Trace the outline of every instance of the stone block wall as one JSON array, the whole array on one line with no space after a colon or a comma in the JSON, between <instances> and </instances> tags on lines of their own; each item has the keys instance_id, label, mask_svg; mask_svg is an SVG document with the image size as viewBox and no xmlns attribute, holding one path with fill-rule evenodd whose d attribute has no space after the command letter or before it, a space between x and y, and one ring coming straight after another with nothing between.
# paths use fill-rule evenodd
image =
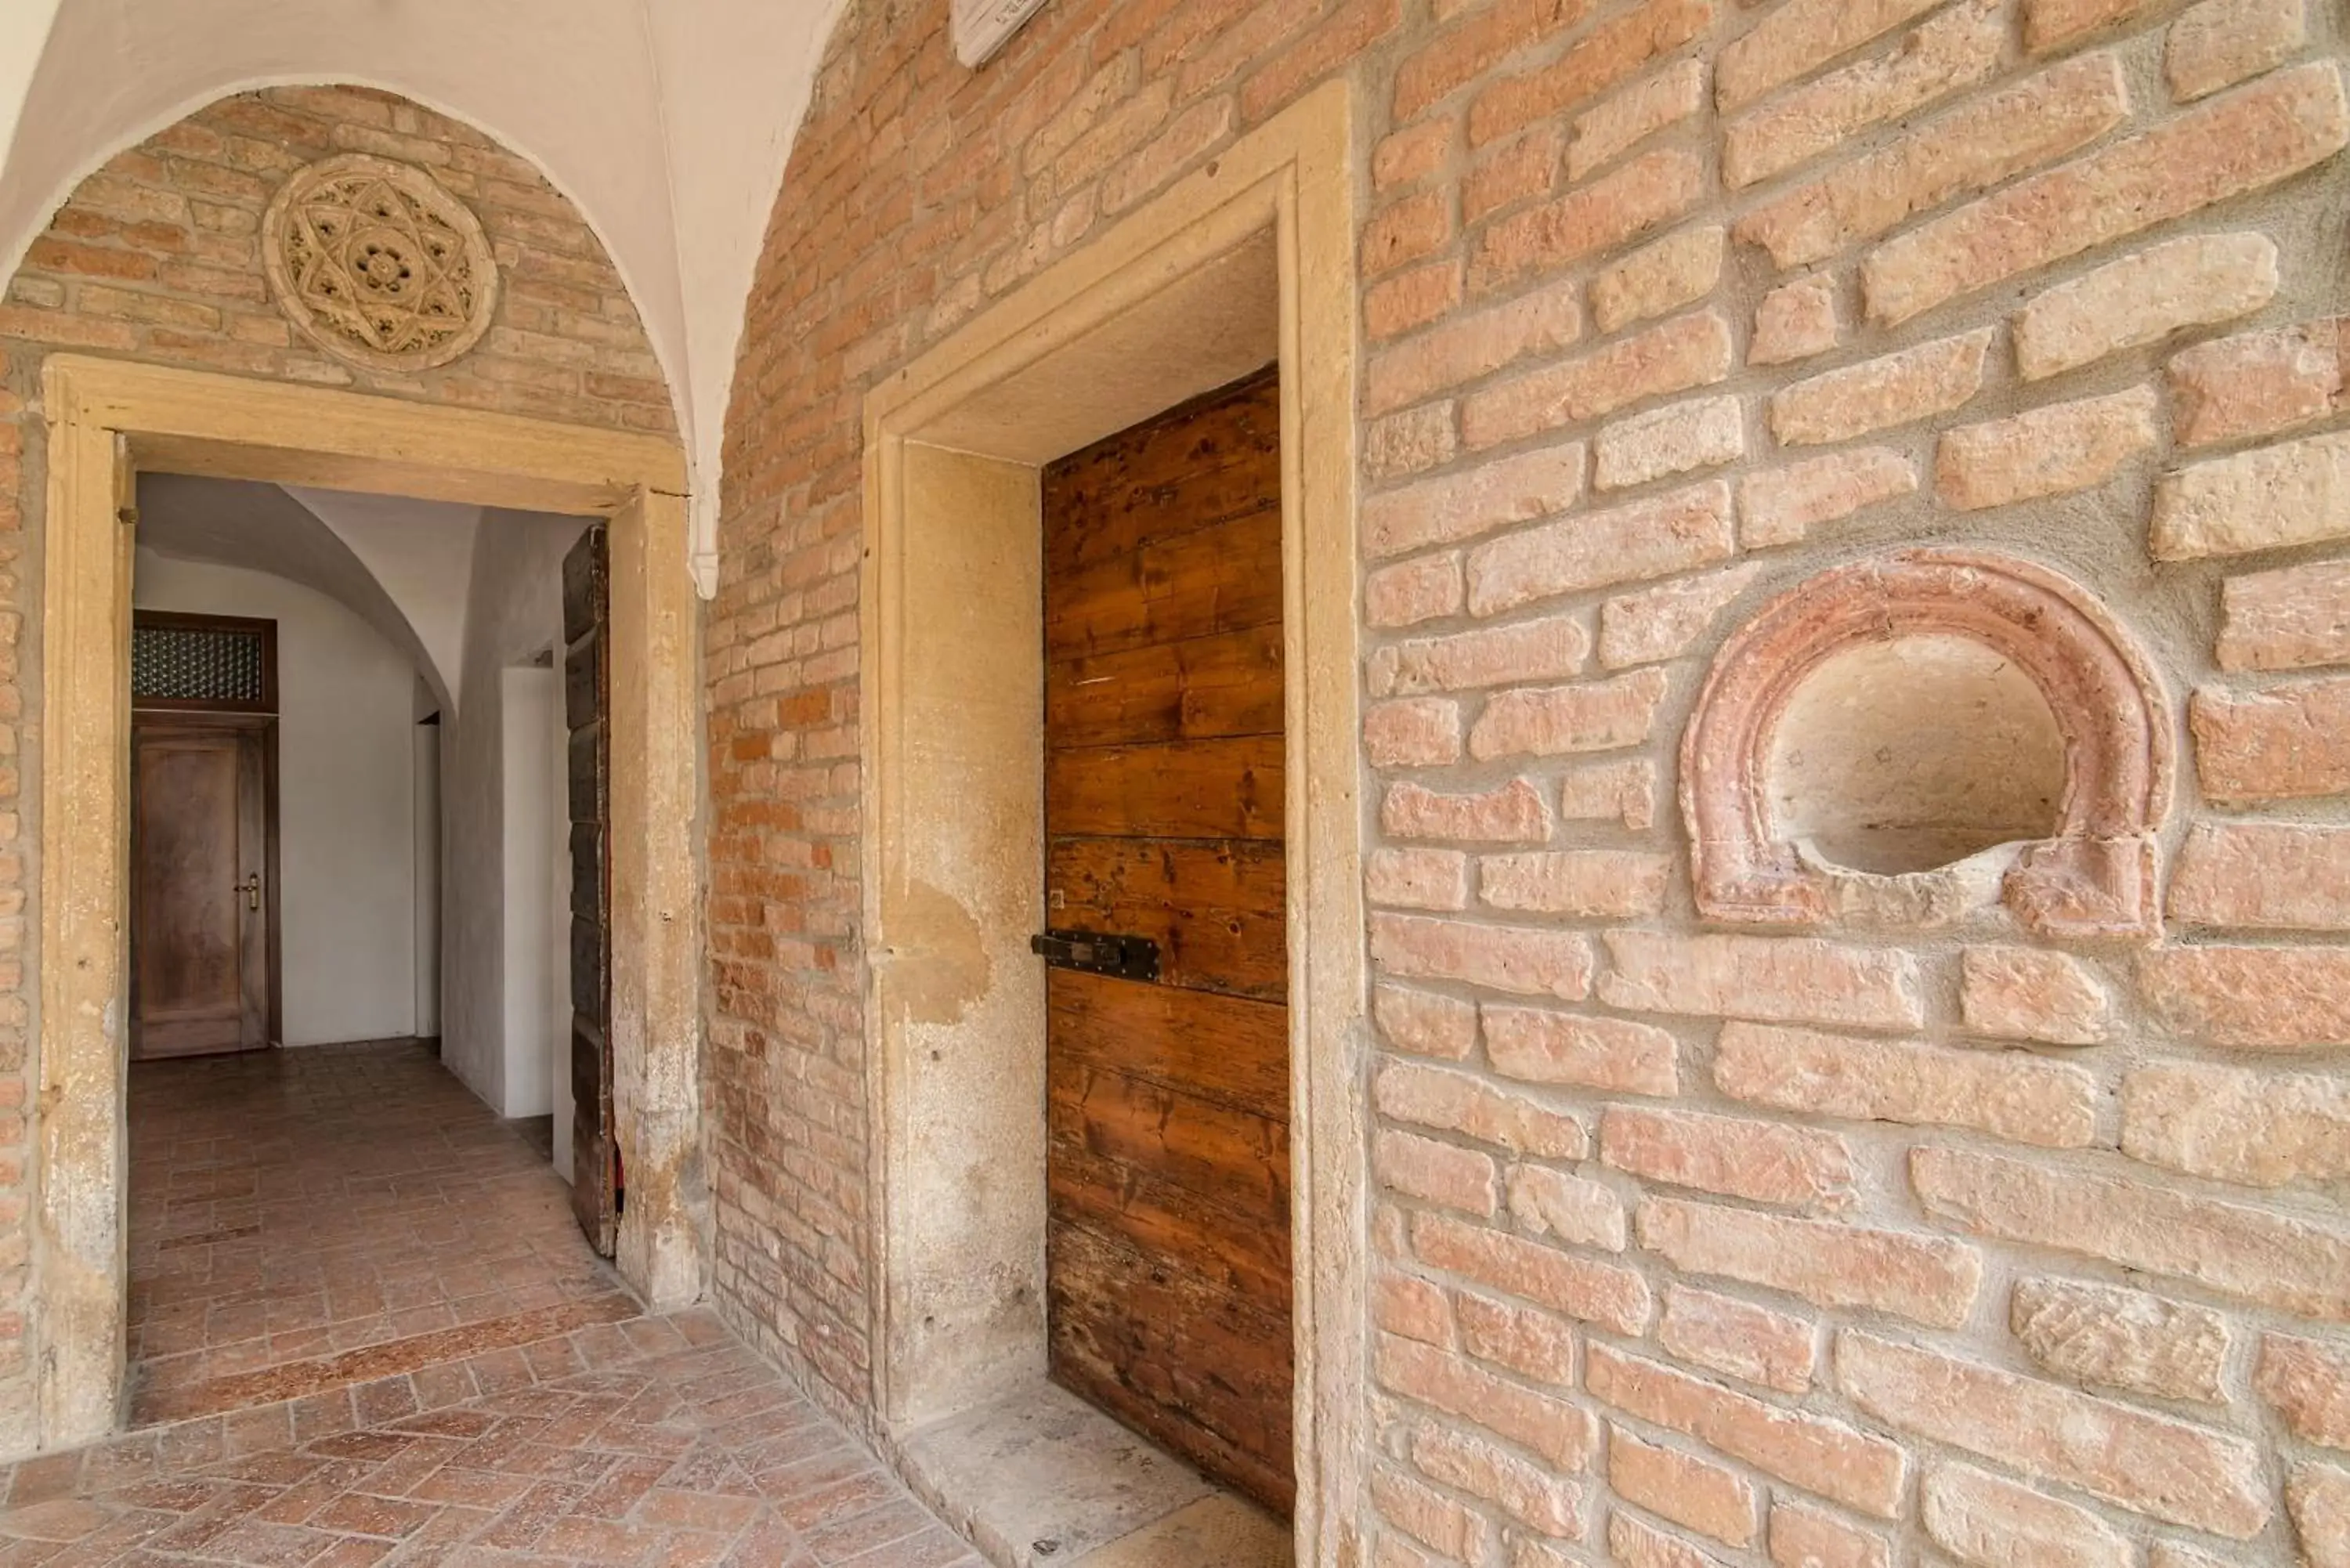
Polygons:
<instances>
[{"instance_id":1,"label":"stone block wall","mask_svg":"<svg viewBox=\"0 0 2350 1568\"><path fill-rule=\"evenodd\" d=\"M40 583L37 566L46 478L40 369L50 352L69 351L632 431L673 433L672 410L660 370L619 276L580 214L532 165L478 131L392 94L350 87L286 87L226 97L116 156L78 185L0 292L0 1455L19 1455L34 1446L31 1366L40 1345L41 1262L27 1233L33 1061L37 872ZM500 265L503 290L489 334L464 357L442 368L394 375L354 367L310 348L272 299L260 249L261 219L279 184L304 163L353 151L422 166L479 217Z\"/></svg>"},{"instance_id":2,"label":"stone block wall","mask_svg":"<svg viewBox=\"0 0 2350 1568\"><path fill-rule=\"evenodd\" d=\"M713 753L712 1100L721 1302L852 1412L863 1407L872 1292L858 914L858 407L876 379L1325 77L1349 74L1363 104L1361 443L1367 932L1375 973L1376 1459L1363 1559L1379 1568L1887 1564L2350 1563L2350 427L2345 427L2345 32L2339 6L2271 0L1056 0L981 72L951 62L943 0L863 0L840 26L767 243L729 427L723 579L707 640ZM2064 619L2096 654L2033 664L2072 774L2043 849L1967 869L1856 877L1773 836L1769 761L1725 752L1723 805L1750 826L1702 844L1684 731L1728 639L1825 568L1920 546L2020 563L2055 596L2011 626L2028 665ZM1868 589L1823 593L1817 613L1871 638L1973 624L1987 574L1956 566L1913 621L1875 620ZM1731 846L1753 897L1700 901L1696 869ZM1919 732L1982 717L1920 703Z\"/></svg>"}]
</instances>

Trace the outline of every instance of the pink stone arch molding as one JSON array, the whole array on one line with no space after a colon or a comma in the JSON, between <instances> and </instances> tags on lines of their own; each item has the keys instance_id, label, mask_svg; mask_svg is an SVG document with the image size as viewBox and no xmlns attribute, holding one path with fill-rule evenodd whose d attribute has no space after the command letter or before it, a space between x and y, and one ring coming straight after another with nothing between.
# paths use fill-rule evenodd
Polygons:
<instances>
[{"instance_id":1,"label":"pink stone arch molding","mask_svg":"<svg viewBox=\"0 0 2350 1568\"><path fill-rule=\"evenodd\" d=\"M1835 918L1830 873L1805 863L1772 826L1762 775L1774 728L1793 693L1825 659L1863 643L1916 635L1954 635L1977 640L2012 660L2040 690L2063 732L2066 778L2054 834L2025 846L2005 877L2001 899L2026 927L2050 938L2149 938L2158 933L2155 835L2171 803L2173 760L2167 700L2147 658L2083 586L2043 566L1997 554L1920 549L1866 558L1813 576L1767 606L1724 646L1711 668L1682 740L1679 795L1691 842L1696 905L1704 919L1740 924L1819 925Z\"/></svg>"}]
</instances>

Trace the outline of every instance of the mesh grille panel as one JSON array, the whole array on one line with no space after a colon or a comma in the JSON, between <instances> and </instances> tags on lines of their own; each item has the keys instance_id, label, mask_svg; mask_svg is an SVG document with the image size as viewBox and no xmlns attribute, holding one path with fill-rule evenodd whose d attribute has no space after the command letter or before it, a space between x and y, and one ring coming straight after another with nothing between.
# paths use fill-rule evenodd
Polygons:
<instances>
[{"instance_id":1,"label":"mesh grille panel","mask_svg":"<svg viewBox=\"0 0 2350 1568\"><path fill-rule=\"evenodd\" d=\"M259 633L232 629L138 627L132 636L131 681L133 697L158 700L192 700L259 707L265 701L264 640Z\"/></svg>"}]
</instances>

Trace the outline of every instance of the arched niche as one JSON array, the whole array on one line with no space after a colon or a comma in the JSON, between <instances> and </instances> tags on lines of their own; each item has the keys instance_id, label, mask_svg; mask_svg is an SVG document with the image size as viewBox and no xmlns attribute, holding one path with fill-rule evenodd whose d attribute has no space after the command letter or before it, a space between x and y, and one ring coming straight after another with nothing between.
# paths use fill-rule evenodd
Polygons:
<instances>
[{"instance_id":1,"label":"arched niche","mask_svg":"<svg viewBox=\"0 0 2350 1568\"><path fill-rule=\"evenodd\" d=\"M1696 906L1706 919L1745 924L1825 925L1857 906L1941 919L1981 886L2028 927L2048 937L2150 937L2158 931L2153 837L2169 805L2173 763L2165 698L2146 658L2081 585L2033 563L1984 552L1917 550L1868 558L1814 576L1770 604L1725 644L1711 668L1682 741L1679 794L1691 840Z\"/></svg>"}]
</instances>

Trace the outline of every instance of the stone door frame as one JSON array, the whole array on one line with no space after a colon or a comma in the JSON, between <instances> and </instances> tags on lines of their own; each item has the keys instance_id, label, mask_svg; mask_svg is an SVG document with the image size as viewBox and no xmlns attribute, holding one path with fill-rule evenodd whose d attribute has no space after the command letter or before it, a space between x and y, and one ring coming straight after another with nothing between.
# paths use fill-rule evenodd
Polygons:
<instances>
[{"instance_id":1,"label":"stone door frame","mask_svg":"<svg viewBox=\"0 0 2350 1568\"><path fill-rule=\"evenodd\" d=\"M47 478L41 549L40 718L26 741L38 778L37 1098L34 1241L40 1301L33 1333L41 1449L91 1443L116 1429L123 1407L127 1293L126 1015L130 642L136 473L151 471L299 484L608 518L611 531L613 773L612 981L617 1115L631 1188L617 1255L623 1278L656 1311L697 1300L703 1278L698 1222L682 1190L698 1145L700 721L697 603L686 568L686 465L675 443L659 438L194 371L58 354L44 364Z\"/></svg>"},{"instance_id":2,"label":"stone door frame","mask_svg":"<svg viewBox=\"0 0 2350 1568\"><path fill-rule=\"evenodd\" d=\"M1281 369L1297 1472L1296 1561L1345 1562L1367 1457L1366 965L1361 909L1357 473L1357 192L1364 186L1348 84L1320 88L975 317L869 394L865 410L861 684L863 859L871 1217L873 1398L885 1444L1045 1377L1044 971L1025 944L1044 921L1040 465L1278 358Z\"/></svg>"}]
</instances>

